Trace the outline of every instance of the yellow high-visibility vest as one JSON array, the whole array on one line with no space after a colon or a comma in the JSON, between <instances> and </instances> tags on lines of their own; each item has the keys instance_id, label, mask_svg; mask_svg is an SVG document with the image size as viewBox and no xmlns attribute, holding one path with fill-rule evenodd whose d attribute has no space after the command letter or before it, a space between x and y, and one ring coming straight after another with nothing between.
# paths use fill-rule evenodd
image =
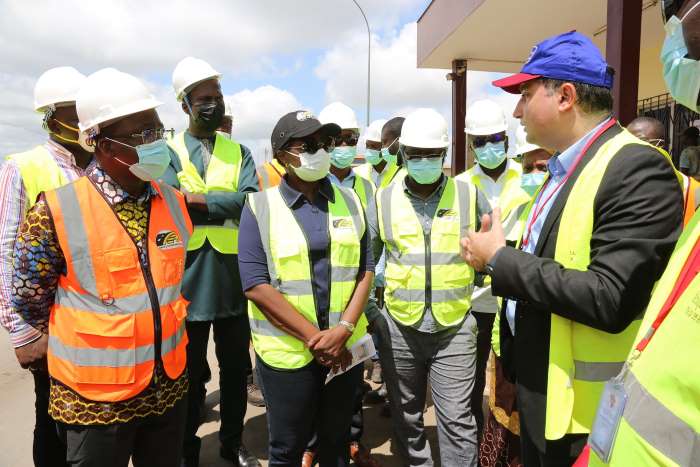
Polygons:
<instances>
[{"instance_id":1,"label":"yellow high-visibility vest","mask_svg":"<svg viewBox=\"0 0 700 467\"><path fill-rule=\"evenodd\" d=\"M384 242L387 262L385 273L386 283L385 298L388 310L394 319L407 326L415 324L423 315L426 304L430 304L435 319L443 326L452 326L461 322L470 308L474 277L474 271L461 257L460 239L474 224L476 217L476 193L473 185L456 181L449 178L434 216L430 236L425 236L420 222L410 201L404 192L401 184L395 183L379 190L377 194L377 206L381 238Z\"/></svg>"},{"instance_id":2,"label":"yellow high-visibility vest","mask_svg":"<svg viewBox=\"0 0 700 467\"><path fill-rule=\"evenodd\" d=\"M216 133L214 147L204 180L199 174L195 166L191 163L185 141L185 133L181 132L168 141L169 146L178 154L182 169L177 175L178 180L183 188L192 193L205 194L211 191L219 191L234 192L238 191L238 182L242 164L242 154L240 144L221 134ZM222 226L212 225L195 225L193 233L188 244L188 252L202 247L207 238L214 249L223 254L238 254L238 224L231 219L227 219Z\"/></svg>"},{"instance_id":3,"label":"yellow high-visibility vest","mask_svg":"<svg viewBox=\"0 0 700 467\"><path fill-rule=\"evenodd\" d=\"M316 303L313 294L309 248L303 231L279 191L279 187L272 187L261 192L248 194L247 199L251 211L256 218L267 259L271 283L298 312L317 327ZM354 292L360 265L361 240L366 228L361 204L356 194L344 187L333 186L334 200L328 203L328 224L330 243L331 288L330 293L329 326L338 324ZM286 333L269 322L264 314L253 302L249 301L248 313L253 343L256 352L267 365L281 369L294 369L303 367L313 360L313 355L302 341ZM346 344L348 348L366 334L367 321L363 313L357 324L354 332Z\"/></svg>"},{"instance_id":4,"label":"yellow high-visibility vest","mask_svg":"<svg viewBox=\"0 0 700 467\"><path fill-rule=\"evenodd\" d=\"M54 158L44 146L38 146L31 150L17 154L9 155L6 159L14 162L18 168L22 179L28 203L28 208L30 208L35 204L40 193L46 191L58 188L70 182L58 165Z\"/></svg>"}]
</instances>

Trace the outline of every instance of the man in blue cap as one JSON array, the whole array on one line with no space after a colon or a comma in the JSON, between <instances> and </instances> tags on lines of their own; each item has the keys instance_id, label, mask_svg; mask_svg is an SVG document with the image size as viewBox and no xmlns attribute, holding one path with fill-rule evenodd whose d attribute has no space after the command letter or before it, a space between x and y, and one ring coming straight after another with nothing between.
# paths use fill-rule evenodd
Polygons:
<instances>
[{"instance_id":1,"label":"man in blue cap","mask_svg":"<svg viewBox=\"0 0 700 467\"><path fill-rule=\"evenodd\" d=\"M630 350L653 287L668 260L682 227L682 193L671 163L656 148L632 136L611 116L613 72L589 38L574 31L544 40L535 47L520 73L493 82L507 92L522 94L513 115L525 126L528 142L557 151L548 164L548 177L525 214L525 228L517 248L506 245L498 209L482 222L482 228L463 239L464 257L474 268L491 275L493 295L505 297L500 320L501 352L506 376L516 382L524 466L570 466L585 444L605 382L618 374Z\"/></svg>"}]
</instances>

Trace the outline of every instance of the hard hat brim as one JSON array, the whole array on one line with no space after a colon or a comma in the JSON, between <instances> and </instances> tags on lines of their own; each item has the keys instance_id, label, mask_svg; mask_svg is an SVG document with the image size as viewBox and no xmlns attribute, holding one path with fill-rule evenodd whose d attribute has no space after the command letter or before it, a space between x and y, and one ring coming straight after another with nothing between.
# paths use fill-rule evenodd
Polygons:
<instances>
[{"instance_id":1,"label":"hard hat brim","mask_svg":"<svg viewBox=\"0 0 700 467\"><path fill-rule=\"evenodd\" d=\"M155 109L164 103L153 98L146 98L115 109L107 109L110 116L98 117L88 122L79 122L79 127L80 131L86 131L95 127L99 128L104 127L116 121L147 110ZM116 115L118 116L111 117L111 115Z\"/></svg>"}]
</instances>

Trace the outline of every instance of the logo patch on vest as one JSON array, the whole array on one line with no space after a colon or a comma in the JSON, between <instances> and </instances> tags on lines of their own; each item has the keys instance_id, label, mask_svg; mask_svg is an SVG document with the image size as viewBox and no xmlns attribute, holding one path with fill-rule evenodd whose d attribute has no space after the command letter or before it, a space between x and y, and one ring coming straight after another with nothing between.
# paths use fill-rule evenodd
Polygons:
<instances>
[{"instance_id":1,"label":"logo patch on vest","mask_svg":"<svg viewBox=\"0 0 700 467\"><path fill-rule=\"evenodd\" d=\"M180 247L183 245L182 241L177 233L173 231L169 230L159 231L156 237L156 246L160 249L165 250Z\"/></svg>"},{"instance_id":2,"label":"logo patch on vest","mask_svg":"<svg viewBox=\"0 0 700 467\"><path fill-rule=\"evenodd\" d=\"M457 212L453 209L449 208L445 209L439 209L437 213L437 217L440 218L444 217L448 218L452 218L457 216Z\"/></svg>"},{"instance_id":3,"label":"logo patch on vest","mask_svg":"<svg viewBox=\"0 0 700 467\"><path fill-rule=\"evenodd\" d=\"M353 227L353 223L351 219L349 218L342 218L338 219L334 219L333 222L333 228L336 229L352 229Z\"/></svg>"}]
</instances>

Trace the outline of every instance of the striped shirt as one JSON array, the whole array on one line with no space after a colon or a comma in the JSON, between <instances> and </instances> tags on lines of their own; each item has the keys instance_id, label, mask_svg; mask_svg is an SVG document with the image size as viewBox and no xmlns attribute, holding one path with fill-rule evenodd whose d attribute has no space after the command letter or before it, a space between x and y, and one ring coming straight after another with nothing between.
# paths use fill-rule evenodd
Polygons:
<instances>
[{"instance_id":1,"label":"striped shirt","mask_svg":"<svg viewBox=\"0 0 700 467\"><path fill-rule=\"evenodd\" d=\"M12 254L17 234L26 214L28 206L28 201L22 178L18 166L12 161L7 161L0 168L0 325L8 331L12 344L16 348L32 342L41 336L40 332L25 322L18 314L13 312L12 303L12 279L13 275L12 260ZM74 156L66 148L49 139L43 146L52 156L67 179L72 181L83 175L84 171L76 164Z\"/></svg>"}]
</instances>

